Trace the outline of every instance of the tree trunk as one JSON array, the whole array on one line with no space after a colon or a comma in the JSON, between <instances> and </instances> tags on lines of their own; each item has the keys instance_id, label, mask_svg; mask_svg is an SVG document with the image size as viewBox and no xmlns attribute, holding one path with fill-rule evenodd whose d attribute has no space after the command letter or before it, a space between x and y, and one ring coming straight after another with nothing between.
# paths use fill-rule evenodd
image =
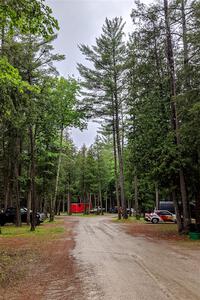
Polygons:
<instances>
[{"instance_id":1,"label":"tree trunk","mask_svg":"<svg viewBox=\"0 0 200 300\"><path fill-rule=\"evenodd\" d=\"M47 201L47 197L48 196L44 195L44 201L43 212L44 212L46 217L48 217L48 208Z\"/></svg>"},{"instance_id":2,"label":"tree trunk","mask_svg":"<svg viewBox=\"0 0 200 300\"><path fill-rule=\"evenodd\" d=\"M175 72L174 57L172 43L171 31L169 17L169 13L168 0L164 0L165 20L166 35L167 55L169 71L170 78L171 94L171 118L172 128L174 132L175 136L175 143L176 145L180 145L179 121L178 118L177 114L176 95L176 85ZM183 208L183 220L184 226L183 230L187 233L189 229L189 224L191 223L189 211L188 206L188 202L186 188L185 180L182 165L179 172L180 186L181 196ZM178 202L177 205L177 209L179 209L178 206Z\"/></svg>"},{"instance_id":3,"label":"tree trunk","mask_svg":"<svg viewBox=\"0 0 200 300\"><path fill-rule=\"evenodd\" d=\"M176 198L176 194L174 189L172 192L172 198L175 209L176 218L177 222L178 232L181 233L182 233L183 229L183 226L181 218L180 210L177 199Z\"/></svg>"},{"instance_id":4,"label":"tree trunk","mask_svg":"<svg viewBox=\"0 0 200 300\"><path fill-rule=\"evenodd\" d=\"M57 169L56 177L55 190L54 197L52 202L52 206L51 219L52 222L54 219L55 211L55 207L57 195L58 188L59 182L60 171L62 155L62 148L63 138L63 134L64 128L62 124L61 128L60 137L60 144L59 155Z\"/></svg>"},{"instance_id":5,"label":"tree trunk","mask_svg":"<svg viewBox=\"0 0 200 300\"><path fill-rule=\"evenodd\" d=\"M198 185L198 190L196 196L195 206L195 210L196 216L195 215L196 219L196 223L200 229L200 188Z\"/></svg>"},{"instance_id":6,"label":"tree trunk","mask_svg":"<svg viewBox=\"0 0 200 300\"><path fill-rule=\"evenodd\" d=\"M126 219L128 218L127 211L127 207L125 198L124 187L124 168L121 144L120 137L119 118L119 106L117 93L115 92L114 96L115 112L115 121L116 139L117 152L119 163L119 175L120 190L121 202L123 218Z\"/></svg>"},{"instance_id":7,"label":"tree trunk","mask_svg":"<svg viewBox=\"0 0 200 300\"><path fill-rule=\"evenodd\" d=\"M92 200L92 196L90 192L89 194L89 203L88 212L90 215L91 206Z\"/></svg>"},{"instance_id":8,"label":"tree trunk","mask_svg":"<svg viewBox=\"0 0 200 300\"><path fill-rule=\"evenodd\" d=\"M36 203L35 186L35 136L33 132L33 128L31 125L29 128L30 150L31 162L30 173L31 191L31 206L32 210L31 225L31 231L35 231L36 223Z\"/></svg>"},{"instance_id":9,"label":"tree trunk","mask_svg":"<svg viewBox=\"0 0 200 300\"><path fill-rule=\"evenodd\" d=\"M10 157L8 157L8 161L6 165L7 169L5 173L4 171L4 210L6 210L8 206L10 193L10 181L11 177L10 179L11 171L11 164ZM4 159L6 159L5 156Z\"/></svg>"},{"instance_id":10,"label":"tree trunk","mask_svg":"<svg viewBox=\"0 0 200 300\"><path fill-rule=\"evenodd\" d=\"M127 211L127 206L125 197L124 182L124 168L123 157L121 141L120 136L120 116L119 118L120 109L121 105L119 99L118 84L117 77L118 73L116 65L116 57L115 48L114 46L112 50L113 66L114 71L113 78L113 93L112 98L113 96L112 103L113 101L112 107L114 108L113 112L114 118L114 122L116 137L117 155L119 163L119 175L120 193L122 210L123 218L126 219L128 218ZM123 129L122 127L122 131L123 133Z\"/></svg>"},{"instance_id":11,"label":"tree trunk","mask_svg":"<svg viewBox=\"0 0 200 300\"><path fill-rule=\"evenodd\" d=\"M12 131L13 133L13 128L10 128L12 127L8 125L8 139L7 143L6 143L4 135L3 136L3 159L4 165L3 169L4 183L4 194L3 192L4 198L4 209L5 211L8 206L8 205L12 206L10 202L10 197L12 181L12 174L13 174L12 170L14 167L13 168L13 163L11 159L11 157L15 156L14 153L15 146L13 143L13 138L11 135Z\"/></svg>"},{"instance_id":12,"label":"tree trunk","mask_svg":"<svg viewBox=\"0 0 200 300\"><path fill-rule=\"evenodd\" d=\"M111 212L112 206L112 198L110 194L109 201L109 209Z\"/></svg>"},{"instance_id":13,"label":"tree trunk","mask_svg":"<svg viewBox=\"0 0 200 300\"><path fill-rule=\"evenodd\" d=\"M105 210L107 214L108 211L108 203L107 190L105 193Z\"/></svg>"},{"instance_id":14,"label":"tree trunk","mask_svg":"<svg viewBox=\"0 0 200 300\"><path fill-rule=\"evenodd\" d=\"M195 193L195 214L196 224L198 228L199 231L200 229L200 169L199 165L200 161L200 153L196 151L194 158L194 162L193 162L197 167L197 172L195 178L196 176Z\"/></svg>"},{"instance_id":15,"label":"tree trunk","mask_svg":"<svg viewBox=\"0 0 200 300\"><path fill-rule=\"evenodd\" d=\"M15 197L16 207L16 214L15 225L17 226L21 226L21 221L20 204L20 193L19 188L18 175L19 177L18 171L18 167L16 162L15 167L15 195L16 199Z\"/></svg>"},{"instance_id":16,"label":"tree trunk","mask_svg":"<svg viewBox=\"0 0 200 300\"><path fill-rule=\"evenodd\" d=\"M70 187L68 182L68 187L67 202L67 207L68 211L67 209L68 215L69 215L73 214L71 212L71 208L70 193Z\"/></svg>"},{"instance_id":17,"label":"tree trunk","mask_svg":"<svg viewBox=\"0 0 200 300\"><path fill-rule=\"evenodd\" d=\"M102 180L101 176L100 161L99 150L98 135L97 137L97 154L98 170L99 175L98 178L99 191L99 195L100 209L101 215L103 215L102 199Z\"/></svg>"},{"instance_id":18,"label":"tree trunk","mask_svg":"<svg viewBox=\"0 0 200 300\"><path fill-rule=\"evenodd\" d=\"M63 196L62 205L62 211L64 214L65 210L65 198Z\"/></svg>"},{"instance_id":19,"label":"tree trunk","mask_svg":"<svg viewBox=\"0 0 200 300\"><path fill-rule=\"evenodd\" d=\"M156 210L160 209L159 208L159 192L158 185L159 184L155 183L155 189L156 203Z\"/></svg>"},{"instance_id":20,"label":"tree trunk","mask_svg":"<svg viewBox=\"0 0 200 300\"><path fill-rule=\"evenodd\" d=\"M116 133L115 122L114 105L114 101L112 97L112 101L113 119L112 133L113 135L113 148L114 162L115 180L115 184L116 196L118 212L118 218L120 221L121 217L121 208L119 196L119 191L118 174L118 169L117 158L116 141Z\"/></svg>"},{"instance_id":21,"label":"tree trunk","mask_svg":"<svg viewBox=\"0 0 200 300\"><path fill-rule=\"evenodd\" d=\"M54 220L54 214L53 203L53 199L51 194L50 197L50 213L49 222L53 222Z\"/></svg>"},{"instance_id":22,"label":"tree trunk","mask_svg":"<svg viewBox=\"0 0 200 300\"><path fill-rule=\"evenodd\" d=\"M96 196L95 194L94 196L94 201L95 199L94 203L95 209L97 207Z\"/></svg>"},{"instance_id":23,"label":"tree trunk","mask_svg":"<svg viewBox=\"0 0 200 300\"><path fill-rule=\"evenodd\" d=\"M4 210L6 210L8 206L10 191L10 180L8 176L6 179L4 194Z\"/></svg>"},{"instance_id":24,"label":"tree trunk","mask_svg":"<svg viewBox=\"0 0 200 300\"><path fill-rule=\"evenodd\" d=\"M100 208L101 215L103 215L103 211L102 202L102 195L101 186L101 182L99 182L99 198L100 204L101 210Z\"/></svg>"},{"instance_id":25,"label":"tree trunk","mask_svg":"<svg viewBox=\"0 0 200 300\"><path fill-rule=\"evenodd\" d=\"M31 188L29 188L27 198L27 225L30 225L31 220L30 219L31 202Z\"/></svg>"},{"instance_id":26,"label":"tree trunk","mask_svg":"<svg viewBox=\"0 0 200 300\"><path fill-rule=\"evenodd\" d=\"M123 157L124 149L124 141L125 137L124 122L124 116L123 107L123 103L121 103L120 107L121 113L120 111L121 115L121 142L122 148L121 146L122 155Z\"/></svg>"},{"instance_id":27,"label":"tree trunk","mask_svg":"<svg viewBox=\"0 0 200 300\"><path fill-rule=\"evenodd\" d=\"M21 221L20 204L20 197L19 180L19 165L20 147L20 138L18 134L18 130L14 130L16 131L15 142L15 153L14 170L14 178L15 194L16 212L16 218L15 222L16 226L21 226Z\"/></svg>"},{"instance_id":28,"label":"tree trunk","mask_svg":"<svg viewBox=\"0 0 200 300\"><path fill-rule=\"evenodd\" d=\"M138 179L136 173L134 176L134 193L135 207L136 215L136 219L140 219L139 207L138 198Z\"/></svg>"},{"instance_id":29,"label":"tree trunk","mask_svg":"<svg viewBox=\"0 0 200 300\"><path fill-rule=\"evenodd\" d=\"M27 225L30 225L31 223L30 211L31 209L31 178L30 180L31 176L31 161L30 163L27 174L28 180L28 185L27 200ZM30 156L30 153L29 154Z\"/></svg>"},{"instance_id":30,"label":"tree trunk","mask_svg":"<svg viewBox=\"0 0 200 300\"><path fill-rule=\"evenodd\" d=\"M60 210L61 202L61 198L59 198L57 208L57 213L58 217L60 214Z\"/></svg>"},{"instance_id":31,"label":"tree trunk","mask_svg":"<svg viewBox=\"0 0 200 300\"><path fill-rule=\"evenodd\" d=\"M184 70L185 86L186 90L189 89L190 89L190 78L189 61L188 49L187 32L186 18L185 5L185 0L181 0L181 8L182 26L183 43L183 47L184 65Z\"/></svg>"},{"instance_id":32,"label":"tree trunk","mask_svg":"<svg viewBox=\"0 0 200 300\"><path fill-rule=\"evenodd\" d=\"M183 209L183 221L184 227L183 229L185 233L188 233L190 224L191 224L191 220L189 208L189 204L188 202L186 188L185 184L185 180L183 172L183 169L181 168L179 173L180 183L180 187L182 199Z\"/></svg>"}]
</instances>

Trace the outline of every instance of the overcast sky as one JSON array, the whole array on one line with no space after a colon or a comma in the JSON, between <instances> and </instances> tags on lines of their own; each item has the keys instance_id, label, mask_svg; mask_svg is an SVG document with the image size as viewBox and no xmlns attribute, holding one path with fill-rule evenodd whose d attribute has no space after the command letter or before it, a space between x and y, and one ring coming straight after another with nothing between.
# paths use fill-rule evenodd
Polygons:
<instances>
[{"instance_id":1,"label":"overcast sky","mask_svg":"<svg viewBox=\"0 0 200 300\"><path fill-rule=\"evenodd\" d=\"M134 6L134 1L130 0L56 0L46 0L47 4L52 8L53 14L59 23L60 29L57 39L54 44L55 48L58 53L65 54L66 60L57 64L57 68L60 74L65 77L74 75L77 79L79 76L76 66L77 62L85 63L84 58L80 52L77 45L83 43L83 44L92 45L95 43L95 38L101 34L101 29L106 18L122 17L126 23L125 30L126 35L132 30L132 24L130 16L131 10ZM94 137L96 136L97 124L93 122L88 124L88 129L81 132L77 129L72 129L72 137L76 146L80 148L84 143L88 146L94 142Z\"/></svg>"}]
</instances>

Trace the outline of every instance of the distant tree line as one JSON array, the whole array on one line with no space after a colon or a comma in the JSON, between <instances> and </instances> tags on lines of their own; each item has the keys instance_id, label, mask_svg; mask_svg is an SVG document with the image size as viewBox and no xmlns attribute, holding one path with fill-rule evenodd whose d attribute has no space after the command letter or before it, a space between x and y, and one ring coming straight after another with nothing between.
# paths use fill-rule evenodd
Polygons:
<instances>
[{"instance_id":1,"label":"distant tree line","mask_svg":"<svg viewBox=\"0 0 200 300\"><path fill-rule=\"evenodd\" d=\"M83 106L88 112L88 116L101 118L104 124L104 133L113 137L113 155L115 170L115 182L118 207L122 206L123 217L127 218L126 208L128 202L134 201L136 212L138 215L142 209L153 208L159 199L172 199L175 207L179 232L188 232L191 221L189 203L194 201L196 208L196 223L200 225L200 164L199 157L200 153L199 134L200 91L199 86L200 58L200 2L183 0L177 1L164 0L154 4L146 5L141 2L137 1L131 13L133 24L133 30L125 43L124 36L124 24L122 18L106 19L102 29L102 33L96 40L94 46L80 45L80 49L84 56L92 63L91 68L82 64L78 64L79 71L83 79L82 81L84 100Z\"/></svg>"},{"instance_id":2,"label":"distant tree line","mask_svg":"<svg viewBox=\"0 0 200 300\"><path fill-rule=\"evenodd\" d=\"M17 225L21 225L20 212L20 205L27 206L28 212L27 223L30 223L30 210L34 217L37 210L48 210L50 214L50 220L54 220L55 207L58 196L58 184L61 174L61 165L70 151L70 143L66 137L66 129L71 126L81 126L82 113L78 112L77 105L77 97L79 89L77 81L71 78L67 79L60 77L53 63L62 60L64 56L53 53L52 41L56 38L55 31L59 29L58 24L52 15L52 11L42 0L24 1L11 1L3 0L0 4L0 130L0 206L5 209L9 206L15 206L17 211L16 220ZM35 230L35 217L31 221L31 230Z\"/></svg>"},{"instance_id":3,"label":"distant tree line","mask_svg":"<svg viewBox=\"0 0 200 300\"><path fill-rule=\"evenodd\" d=\"M79 45L81 52L90 63L90 67L82 64L77 64L81 77L81 84L73 78L66 79L59 76L54 63L65 58L53 52L52 42L56 37L55 32L58 28L58 22L53 18L51 9L42 0L26 1L13 1L3 0L0 5L0 189L0 207L15 206L17 209L17 225L20 225L20 205L26 205L29 213L28 223L30 223L30 210L35 214L38 209L50 212L50 221L61 210L65 210L67 202L69 214L70 202L78 199L83 202L92 202L97 206L110 208L114 206L118 206L118 217L128 218L127 208L135 207L137 217L146 210L156 208L160 199L172 200L176 211L178 231L182 233L188 232L191 221L190 203L195 203L196 224L200 225L200 132L199 128L200 104L199 74L200 70L200 2L187 0L173 1L164 0L150 5L137 1L131 13L133 30L125 41L123 18L106 19L102 32L93 46ZM91 147L84 146L78 151L70 139L68 129L72 126L83 127L84 117L100 120L101 131ZM35 229L34 217L31 223L31 230Z\"/></svg>"}]
</instances>

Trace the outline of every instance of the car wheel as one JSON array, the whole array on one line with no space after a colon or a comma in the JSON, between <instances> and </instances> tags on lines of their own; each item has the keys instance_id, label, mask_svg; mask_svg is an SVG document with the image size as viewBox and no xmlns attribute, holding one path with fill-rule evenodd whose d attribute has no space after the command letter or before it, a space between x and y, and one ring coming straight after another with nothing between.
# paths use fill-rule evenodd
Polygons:
<instances>
[{"instance_id":1,"label":"car wheel","mask_svg":"<svg viewBox=\"0 0 200 300\"><path fill-rule=\"evenodd\" d=\"M156 218L154 218L150 221L154 224L157 224L159 220Z\"/></svg>"}]
</instances>

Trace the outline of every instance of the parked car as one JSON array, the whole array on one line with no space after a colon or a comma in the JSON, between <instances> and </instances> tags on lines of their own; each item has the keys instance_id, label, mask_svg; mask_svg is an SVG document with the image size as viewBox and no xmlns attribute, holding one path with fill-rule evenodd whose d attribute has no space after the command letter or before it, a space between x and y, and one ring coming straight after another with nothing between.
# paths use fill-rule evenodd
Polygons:
<instances>
[{"instance_id":1,"label":"parked car","mask_svg":"<svg viewBox=\"0 0 200 300\"><path fill-rule=\"evenodd\" d=\"M127 213L130 214L130 210L132 215L134 215L136 212L134 208L127 208Z\"/></svg>"},{"instance_id":2,"label":"parked car","mask_svg":"<svg viewBox=\"0 0 200 300\"><path fill-rule=\"evenodd\" d=\"M90 209L90 213L98 213L99 212L100 214L101 210L101 207L100 206L95 208L94 207L91 211ZM105 212L105 208L102 208L102 211Z\"/></svg>"},{"instance_id":3,"label":"parked car","mask_svg":"<svg viewBox=\"0 0 200 300\"><path fill-rule=\"evenodd\" d=\"M113 207L109 209L109 213L118 213L118 209L116 205L115 207Z\"/></svg>"},{"instance_id":4,"label":"parked car","mask_svg":"<svg viewBox=\"0 0 200 300\"><path fill-rule=\"evenodd\" d=\"M3 226L7 223L15 223L16 221L16 208L14 207L8 207L5 211L0 213L0 225ZM21 221L26 223L27 221L27 209L25 208L20 208L21 220ZM39 225L40 223L40 216L37 212L36 217L36 225ZM30 213L30 218L32 218L32 213Z\"/></svg>"},{"instance_id":5,"label":"parked car","mask_svg":"<svg viewBox=\"0 0 200 300\"><path fill-rule=\"evenodd\" d=\"M37 211L37 216L39 216L39 219L40 223L45 222L43 221L47 218L45 213ZM27 208L23 207L23 208L27 213ZM32 213L32 211L29 212Z\"/></svg>"},{"instance_id":6,"label":"parked car","mask_svg":"<svg viewBox=\"0 0 200 300\"><path fill-rule=\"evenodd\" d=\"M116 206L114 207L109 209L109 213L118 213L118 207ZM133 214L135 213L135 211L132 207L131 209L131 213ZM130 212L130 208L127 208L127 214L129 214ZM122 213L122 208L121 211Z\"/></svg>"},{"instance_id":7,"label":"parked car","mask_svg":"<svg viewBox=\"0 0 200 300\"><path fill-rule=\"evenodd\" d=\"M44 222L46 218L47 218L45 213L41 212L37 212L38 215L39 213L39 217L40 223Z\"/></svg>"},{"instance_id":8,"label":"parked car","mask_svg":"<svg viewBox=\"0 0 200 300\"><path fill-rule=\"evenodd\" d=\"M166 210L155 210L154 212L150 213L145 213L145 220L150 222L154 224L167 222L171 222L176 223L176 215Z\"/></svg>"}]
</instances>

